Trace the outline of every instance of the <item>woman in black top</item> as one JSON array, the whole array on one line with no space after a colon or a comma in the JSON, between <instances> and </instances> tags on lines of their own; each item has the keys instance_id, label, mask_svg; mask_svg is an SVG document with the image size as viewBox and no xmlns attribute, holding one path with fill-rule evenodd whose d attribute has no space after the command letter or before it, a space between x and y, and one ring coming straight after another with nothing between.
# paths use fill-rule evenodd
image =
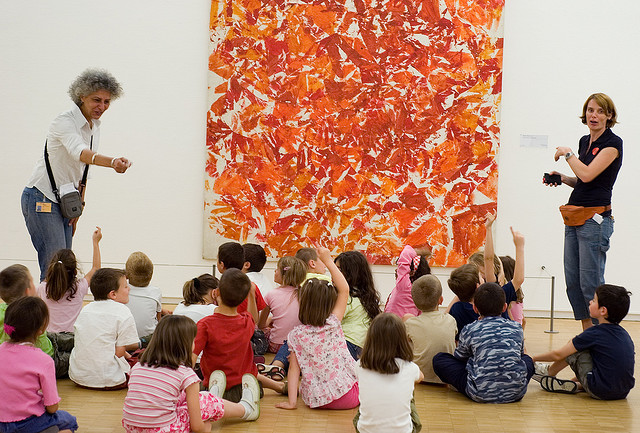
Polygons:
<instances>
[{"instance_id":1,"label":"woman in black top","mask_svg":"<svg viewBox=\"0 0 640 433\"><path fill-rule=\"evenodd\" d=\"M579 226L565 226L564 269L568 295L576 320L581 320L584 330L593 324L589 314L589 302L593 299L596 287L604 283L604 275L606 256L609 246L609 240L613 232L613 220L611 210L611 202L612 190L622 163L622 139L614 134L611 129L617 122L616 108L611 98L601 92L590 96L584 104L581 118L583 124L587 125L590 133L579 140L578 154L574 154L570 147L558 147L554 159L564 158L573 172L573 177L556 172L551 174L560 174L563 183L573 188L568 204L578 206L598 208L592 217Z\"/></svg>"}]
</instances>

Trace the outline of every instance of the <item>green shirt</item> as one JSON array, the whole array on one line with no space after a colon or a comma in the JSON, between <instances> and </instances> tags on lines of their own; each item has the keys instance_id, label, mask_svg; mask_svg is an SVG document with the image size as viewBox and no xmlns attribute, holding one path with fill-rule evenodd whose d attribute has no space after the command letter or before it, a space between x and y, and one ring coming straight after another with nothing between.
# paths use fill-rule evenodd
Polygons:
<instances>
[{"instance_id":1,"label":"green shirt","mask_svg":"<svg viewBox=\"0 0 640 433\"><path fill-rule=\"evenodd\" d=\"M53 357L54 352L53 347L51 342L47 336L46 332L45 332L39 336L36 342L35 347L37 347L50 356ZM0 329L0 344L5 342L10 339L8 335L4 332L4 322L5 314L8 304L4 303L0 303L0 325L2 329Z\"/></svg>"},{"instance_id":2,"label":"green shirt","mask_svg":"<svg viewBox=\"0 0 640 433\"><path fill-rule=\"evenodd\" d=\"M349 296L345 314L342 321L342 327L346 340L362 348L370 323L370 319L366 311L362 305L359 298Z\"/></svg>"}]
</instances>

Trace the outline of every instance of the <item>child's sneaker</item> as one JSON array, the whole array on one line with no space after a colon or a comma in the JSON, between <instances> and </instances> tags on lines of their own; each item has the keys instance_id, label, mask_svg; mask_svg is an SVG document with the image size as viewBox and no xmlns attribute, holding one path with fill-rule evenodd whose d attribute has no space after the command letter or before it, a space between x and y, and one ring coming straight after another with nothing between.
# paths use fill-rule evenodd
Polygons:
<instances>
[{"instance_id":1,"label":"child's sneaker","mask_svg":"<svg viewBox=\"0 0 640 433\"><path fill-rule=\"evenodd\" d=\"M226 376L224 372L220 370L216 370L211 373L209 380L209 392L217 397L222 398L223 395L226 389Z\"/></svg>"},{"instance_id":2,"label":"child's sneaker","mask_svg":"<svg viewBox=\"0 0 640 433\"><path fill-rule=\"evenodd\" d=\"M548 374L549 364L537 362L535 362L534 365L534 373L532 377L532 379L540 383L543 376L548 376Z\"/></svg>"},{"instance_id":3,"label":"child's sneaker","mask_svg":"<svg viewBox=\"0 0 640 433\"><path fill-rule=\"evenodd\" d=\"M242 417L243 420L250 421L258 419L260 412L260 407L259 403L260 395L260 386L255 376L251 374L244 374L242 377L242 398L239 403L245 407L245 413Z\"/></svg>"}]
</instances>

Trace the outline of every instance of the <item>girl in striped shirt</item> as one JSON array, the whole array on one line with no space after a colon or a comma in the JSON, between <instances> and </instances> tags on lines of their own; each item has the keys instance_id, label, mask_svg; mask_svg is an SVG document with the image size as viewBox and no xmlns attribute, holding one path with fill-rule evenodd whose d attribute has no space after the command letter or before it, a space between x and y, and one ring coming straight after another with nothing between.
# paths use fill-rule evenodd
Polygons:
<instances>
[{"instance_id":1,"label":"girl in striped shirt","mask_svg":"<svg viewBox=\"0 0 640 433\"><path fill-rule=\"evenodd\" d=\"M238 403L230 402L219 397L224 392L226 379L223 372L216 370L211 375L209 392L200 390L199 379L192 368L193 362L192 356L197 328L193 320L185 316L171 315L163 318L159 323L147 348L140 358L140 364L136 364L131 370L127 395L124 403L122 424L128 433L181 433L210 431L211 427L210 422L225 417L235 417L250 421L259 418L259 386L255 376L246 373L242 379L242 400Z\"/></svg>"}]
</instances>

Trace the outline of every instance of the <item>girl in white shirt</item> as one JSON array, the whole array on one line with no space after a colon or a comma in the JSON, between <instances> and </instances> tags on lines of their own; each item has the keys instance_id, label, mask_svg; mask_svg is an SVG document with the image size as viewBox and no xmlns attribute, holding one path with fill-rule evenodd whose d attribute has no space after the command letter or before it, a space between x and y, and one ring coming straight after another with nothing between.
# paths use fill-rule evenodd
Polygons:
<instances>
[{"instance_id":1,"label":"girl in white shirt","mask_svg":"<svg viewBox=\"0 0 640 433\"><path fill-rule=\"evenodd\" d=\"M131 370L127 395L124 402L122 423L127 433L182 433L211 431L210 422L225 417L230 418L234 417L249 421L259 418L259 404L260 392L257 380L252 374L245 374L242 379L243 387L242 400L238 403L230 402L219 397L225 389L226 380L223 372L219 370L212 372L209 392L200 390L200 381L191 367L194 344L197 328L194 322L185 316L170 315L164 317L159 323L147 348L140 358L140 364L136 364Z\"/></svg>"},{"instance_id":2,"label":"girl in white shirt","mask_svg":"<svg viewBox=\"0 0 640 433\"><path fill-rule=\"evenodd\" d=\"M200 319L213 314L215 308L214 299L211 292L218 287L218 279L210 274L203 274L198 277L185 282L183 288L183 295L184 301L177 305L172 314L187 316L197 323Z\"/></svg>"},{"instance_id":3,"label":"girl in white shirt","mask_svg":"<svg viewBox=\"0 0 640 433\"><path fill-rule=\"evenodd\" d=\"M413 353L404 324L398 316L390 313L381 313L371 322L357 368L360 392L360 407L353 423L359 433L387 432L408 433L416 433L422 429L413 398L414 385L424 377L417 365L412 362Z\"/></svg>"}]
</instances>

